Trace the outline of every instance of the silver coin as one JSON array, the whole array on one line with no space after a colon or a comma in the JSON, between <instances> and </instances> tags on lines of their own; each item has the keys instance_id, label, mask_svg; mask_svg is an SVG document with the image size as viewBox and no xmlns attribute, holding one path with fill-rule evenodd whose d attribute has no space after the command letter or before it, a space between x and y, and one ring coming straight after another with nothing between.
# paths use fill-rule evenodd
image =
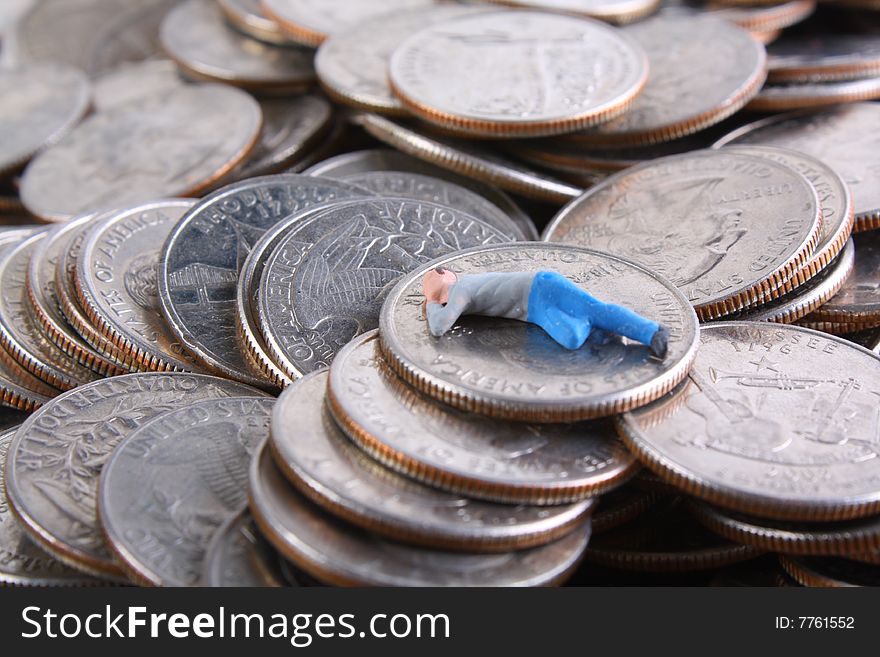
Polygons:
<instances>
[{"instance_id":1,"label":"silver coin","mask_svg":"<svg viewBox=\"0 0 880 657\"><path fill-rule=\"evenodd\" d=\"M804 323L817 324L824 322L843 325L852 324L856 330L871 328L880 325L880 236L875 230L853 236L856 254L853 274L832 299L803 319Z\"/></svg>"},{"instance_id":2,"label":"silver coin","mask_svg":"<svg viewBox=\"0 0 880 657\"><path fill-rule=\"evenodd\" d=\"M333 110L330 104L319 95L306 95L293 98L264 100L260 102L264 123L259 142L247 160L229 177L237 181L277 173L293 165L298 160L304 157L330 129L333 116Z\"/></svg>"},{"instance_id":3,"label":"silver coin","mask_svg":"<svg viewBox=\"0 0 880 657\"><path fill-rule=\"evenodd\" d=\"M868 34L838 32L834 30L814 30L783 35L768 48L769 79L774 82L811 82L855 79L880 74L880 35L872 32L871 25L867 24Z\"/></svg>"},{"instance_id":4,"label":"silver coin","mask_svg":"<svg viewBox=\"0 0 880 657\"><path fill-rule=\"evenodd\" d=\"M567 422L610 415L659 397L684 378L696 351L698 335L697 318L684 295L665 279L636 264L608 254L565 245L513 244L472 249L434 261L411 272L389 293L380 317L380 333L383 353L407 381L457 407L498 417L541 422ZM552 270L564 275L604 301L623 305L668 327L670 335L668 355L662 360L650 356L648 348L596 333L579 350L568 350L558 345L538 326L512 320L477 317L464 317L455 329L439 340L429 334L422 313L421 279L426 271L439 265L461 274Z\"/></svg>"},{"instance_id":5,"label":"silver coin","mask_svg":"<svg viewBox=\"0 0 880 657\"><path fill-rule=\"evenodd\" d=\"M73 361L52 343L43 332L31 314L26 282L29 262L32 254L38 243L45 238L45 232L41 231L7 250L0 259L0 343L22 366L43 381L60 390L66 390L99 378L95 372Z\"/></svg>"},{"instance_id":6,"label":"silver coin","mask_svg":"<svg viewBox=\"0 0 880 657\"><path fill-rule=\"evenodd\" d=\"M264 15L260 7L260 0L218 0L220 7L223 11L228 22L234 27L248 36L273 45L287 46L296 43L289 39L276 23Z\"/></svg>"},{"instance_id":7,"label":"silver coin","mask_svg":"<svg viewBox=\"0 0 880 657\"><path fill-rule=\"evenodd\" d=\"M616 173L561 210L545 230L543 240L588 246L632 259L670 279L688 297L702 320L713 319L780 295L791 278L806 263L816 244L821 226L818 193L804 176L788 166L749 154L707 150L662 158Z\"/></svg>"},{"instance_id":8,"label":"silver coin","mask_svg":"<svg viewBox=\"0 0 880 657\"><path fill-rule=\"evenodd\" d=\"M4 39L8 31L13 28L22 15L31 8L35 0L6 0L0 7L0 42Z\"/></svg>"},{"instance_id":9,"label":"silver coin","mask_svg":"<svg viewBox=\"0 0 880 657\"><path fill-rule=\"evenodd\" d=\"M57 389L31 374L4 349L0 347L0 400L8 406L23 410L28 411L40 406L59 393ZM5 229L0 234L0 257L33 234L33 230L25 228Z\"/></svg>"},{"instance_id":10,"label":"silver coin","mask_svg":"<svg viewBox=\"0 0 880 657\"><path fill-rule=\"evenodd\" d=\"M120 577L122 573L105 544L98 522L96 497L100 472L115 447L138 428L162 413L186 407L206 399L220 399L247 395L260 396L261 392L242 384L209 376L181 373L138 373L98 381L60 395L30 416L16 435L9 450L6 472L6 489L11 505L30 536L60 560L90 573Z\"/></svg>"},{"instance_id":11,"label":"silver coin","mask_svg":"<svg viewBox=\"0 0 880 657\"><path fill-rule=\"evenodd\" d=\"M433 488L394 473L373 460L345 437L323 404L329 376L326 370L310 374L283 393L273 413L270 443L275 463L300 492L330 512L363 528L392 539L427 547L482 552L500 552L546 544L582 524L594 505L593 499L568 505L545 507L481 502ZM366 347L352 350L352 360L374 359L375 333L365 340L354 341ZM589 457L579 454L578 458L587 463ZM626 454L621 444L619 453Z\"/></svg>"},{"instance_id":12,"label":"silver coin","mask_svg":"<svg viewBox=\"0 0 880 657\"><path fill-rule=\"evenodd\" d=\"M89 109L91 88L87 77L80 70L57 64L43 64L8 70L0 68L0 95L3 99L0 109L0 177L25 164L38 152L58 142L79 122Z\"/></svg>"},{"instance_id":13,"label":"silver coin","mask_svg":"<svg viewBox=\"0 0 880 657\"><path fill-rule=\"evenodd\" d=\"M533 11L512 10L467 16L426 27L408 38L393 51L388 70L391 87L406 107L422 119L456 132L482 137L535 136L564 133L603 123L624 113L647 82L648 62L645 53L631 38L601 23L572 16ZM580 64L585 61L592 62L588 68Z\"/></svg>"},{"instance_id":14,"label":"silver coin","mask_svg":"<svg viewBox=\"0 0 880 657\"><path fill-rule=\"evenodd\" d=\"M445 552L388 542L324 513L294 490L273 464L268 447L264 446L252 462L250 474L250 507L258 526L267 538L282 554L308 573L324 583L348 586L545 586L563 582L579 562L589 538L589 521L563 538L548 545L515 552L496 554L478 554Z\"/></svg>"},{"instance_id":15,"label":"silver coin","mask_svg":"<svg viewBox=\"0 0 880 657\"><path fill-rule=\"evenodd\" d=\"M333 180L287 174L249 180L226 187L203 199L174 227L163 248L157 276L162 310L172 331L202 364L221 374L261 386L267 383L252 372L237 344L235 315L236 283L249 251L265 232L286 217L303 209L337 199L350 198L370 193L354 186Z\"/></svg>"},{"instance_id":16,"label":"silver coin","mask_svg":"<svg viewBox=\"0 0 880 657\"><path fill-rule=\"evenodd\" d=\"M281 93L302 91L315 80L312 53L305 49L273 46L245 36L229 27L218 4L213 0L185 0L169 12L161 25L160 38L165 50L187 74L198 78L231 84L255 91Z\"/></svg>"},{"instance_id":17,"label":"silver coin","mask_svg":"<svg viewBox=\"0 0 880 657\"><path fill-rule=\"evenodd\" d=\"M63 315L84 341L94 350L104 356L120 368L129 372L137 369L126 363L126 357L121 349L107 340L103 333L93 324L81 306L76 294L76 262L92 230L117 212L114 211L92 215L90 220L72 229L70 239L61 255L55 271L55 290ZM75 219L67 224L74 223Z\"/></svg>"},{"instance_id":18,"label":"silver coin","mask_svg":"<svg viewBox=\"0 0 880 657\"><path fill-rule=\"evenodd\" d=\"M823 161L840 174L852 191L855 205L856 231L880 227L880 148L877 143L880 138L874 128L880 118L880 105L868 102L847 105L817 113L802 112L786 114L755 122L733 132L717 142L716 146L731 144L754 144L783 147L801 151Z\"/></svg>"},{"instance_id":19,"label":"silver coin","mask_svg":"<svg viewBox=\"0 0 880 657\"><path fill-rule=\"evenodd\" d=\"M178 0L63 0L40 0L21 18L13 32L11 52L13 61L24 63L39 62L56 62L76 66L92 76L103 74L127 62L135 62L157 57L161 49L158 40L159 25L164 15Z\"/></svg>"},{"instance_id":20,"label":"silver coin","mask_svg":"<svg viewBox=\"0 0 880 657\"><path fill-rule=\"evenodd\" d=\"M97 584L98 580L93 579L61 563L46 553L29 540L16 519L10 512L4 486L4 476L8 448L18 428L17 426L0 433L0 584L18 586L85 586Z\"/></svg>"},{"instance_id":21,"label":"silver coin","mask_svg":"<svg viewBox=\"0 0 880 657\"><path fill-rule=\"evenodd\" d=\"M182 216L194 206L194 200L168 199L138 206L111 215L90 231L76 263L75 288L76 298L93 326L101 333L101 341L90 346L110 356L121 356L127 366L140 370L164 370L195 371L199 368L162 319L158 289L157 270L163 244Z\"/></svg>"},{"instance_id":22,"label":"silver coin","mask_svg":"<svg viewBox=\"0 0 880 657\"><path fill-rule=\"evenodd\" d=\"M58 226L47 232L44 238L38 240L30 258L26 276L28 298L34 316L49 339L68 356L99 374L112 376L128 372L112 359L102 354L87 343L69 323L61 308L61 304L56 289L56 272L63 256L67 253L74 233L95 225L93 215L86 215Z\"/></svg>"},{"instance_id":23,"label":"silver coin","mask_svg":"<svg viewBox=\"0 0 880 657\"><path fill-rule=\"evenodd\" d=\"M615 23L626 23L643 17L655 11L661 5L661 0L487 0L495 4L549 11L557 11L567 13L578 14Z\"/></svg>"},{"instance_id":24,"label":"silver coin","mask_svg":"<svg viewBox=\"0 0 880 657\"><path fill-rule=\"evenodd\" d=\"M872 353L842 339L798 327L749 322L713 324L702 328L700 350L687 382L670 395L645 408L623 415L619 424L625 439L641 460L677 487L719 506L762 517L821 521L849 519L878 513L880 500L876 436L877 423L873 389L879 385L880 359Z\"/></svg>"},{"instance_id":25,"label":"silver coin","mask_svg":"<svg viewBox=\"0 0 880 657\"><path fill-rule=\"evenodd\" d=\"M458 5L428 5L414 9L376 16L355 24L349 29L336 33L321 44L316 57L315 66L320 82L330 95L339 102L366 110L401 115L408 113L391 90L388 81L388 63L396 47L408 37L422 28L454 18L484 11L489 8Z\"/></svg>"},{"instance_id":26,"label":"silver coin","mask_svg":"<svg viewBox=\"0 0 880 657\"><path fill-rule=\"evenodd\" d=\"M807 277L824 267L837 256L851 234L854 220L854 205L852 195L846 183L836 171L822 161L801 152L775 147L749 146L729 146L728 149L770 159L790 167L805 177L816 190L822 214L822 224L820 237L809 260L801 270L806 271Z\"/></svg>"},{"instance_id":27,"label":"silver coin","mask_svg":"<svg viewBox=\"0 0 880 657\"><path fill-rule=\"evenodd\" d=\"M327 159L312 166L303 172L308 175L341 178L373 172L410 172L442 179L475 192L500 209L515 222L527 240L538 240L538 234L533 221L507 194L496 187L434 165L396 150L386 149L372 149L346 153Z\"/></svg>"},{"instance_id":28,"label":"silver coin","mask_svg":"<svg viewBox=\"0 0 880 657\"><path fill-rule=\"evenodd\" d=\"M97 114L83 122L60 143L36 157L25 171L21 184L21 198L31 212L47 220L66 220L78 214L125 206L169 196L194 194L225 176L254 148L261 126L261 113L258 103L246 93L224 85L186 85L172 92Z\"/></svg>"},{"instance_id":29,"label":"silver coin","mask_svg":"<svg viewBox=\"0 0 880 657\"><path fill-rule=\"evenodd\" d=\"M816 276L787 294L771 301L726 317L725 319L747 321L767 321L788 324L805 317L824 304L841 290L854 270L855 264L855 249L851 239L845 246L839 257Z\"/></svg>"},{"instance_id":30,"label":"silver coin","mask_svg":"<svg viewBox=\"0 0 880 657\"><path fill-rule=\"evenodd\" d=\"M874 100L880 97L880 77L859 80L765 85L759 94L749 102L748 109L752 111L774 112L812 108L819 108L858 101Z\"/></svg>"},{"instance_id":31,"label":"silver coin","mask_svg":"<svg viewBox=\"0 0 880 657\"><path fill-rule=\"evenodd\" d=\"M195 586L201 578L205 553L211 539L223 522L237 513L247 500L248 468L253 450L268 436L273 399L261 399L252 396L199 401L165 413L138 428L116 447L102 470L98 493L99 518L108 543L133 581L155 586Z\"/></svg>"},{"instance_id":32,"label":"silver coin","mask_svg":"<svg viewBox=\"0 0 880 657\"><path fill-rule=\"evenodd\" d=\"M451 171L532 199L557 203L565 203L581 194L583 189L560 181L502 158L463 142L447 138L440 138L417 132L408 127L374 114L361 114L354 119L365 131L380 141L411 156Z\"/></svg>"},{"instance_id":33,"label":"silver coin","mask_svg":"<svg viewBox=\"0 0 880 657\"><path fill-rule=\"evenodd\" d=\"M264 12L273 20L294 40L307 46L317 46L331 35L348 29L379 15L397 13L403 10L431 5L435 0L262 0L261 6Z\"/></svg>"},{"instance_id":34,"label":"silver coin","mask_svg":"<svg viewBox=\"0 0 880 657\"><path fill-rule=\"evenodd\" d=\"M179 74L177 65L170 60L160 59L123 65L93 80L93 104L96 111L101 112L112 110L130 103L140 103L174 90L187 83Z\"/></svg>"},{"instance_id":35,"label":"silver coin","mask_svg":"<svg viewBox=\"0 0 880 657\"><path fill-rule=\"evenodd\" d=\"M758 93L766 77L766 52L747 31L719 19L708 17L679 17L662 15L627 27L624 31L647 51L650 67L650 76L643 92L637 97L629 111L617 120L576 136L580 141L596 144L638 144L665 141L696 132L733 114Z\"/></svg>"},{"instance_id":36,"label":"silver coin","mask_svg":"<svg viewBox=\"0 0 880 657\"><path fill-rule=\"evenodd\" d=\"M448 181L416 173L385 171L377 171L346 176L342 180L370 190L381 196L388 196L436 203L448 206L482 220L498 229L513 240L527 240L528 238L511 219L499 208L478 194Z\"/></svg>"},{"instance_id":37,"label":"silver coin","mask_svg":"<svg viewBox=\"0 0 880 657\"><path fill-rule=\"evenodd\" d=\"M491 225L448 206L400 198L357 199L338 203L297 223L277 245L264 266L258 290L258 315L260 331L274 361L291 379L329 365L337 352L355 336L377 327L380 308L388 293L400 277L437 257L473 246L504 243L512 240Z\"/></svg>"},{"instance_id":38,"label":"silver coin","mask_svg":"<svg viewBox=\"0 0 880 657\"><path fill-rule=\"evenodd\" d=\"M359 446L389 467L427 484L474 498L500 502L545 505L567 503L609 491L625 483L636 471L635 461L619 442L610 424L602 422L561 425L547 425L504 422L449 408L407 386L390 369L380 355L375 332L355 340L341 352L331 369L328 397L331 408L340 425ZM558 518L555 512L543 520Z\"/></svg>"},{"instance_id":39,"label":"silver coin","mask_svg":"<svg viewBox=\"0 0 880 657\"><path fill-rule=\"evenodd\" d=\"M216 531L206 551L201 583L209 587L278 587L295 585L285 576L280 567L280 558L260 534L250 514L245 511L230 518Z\"/></svg>"}]
</instances>

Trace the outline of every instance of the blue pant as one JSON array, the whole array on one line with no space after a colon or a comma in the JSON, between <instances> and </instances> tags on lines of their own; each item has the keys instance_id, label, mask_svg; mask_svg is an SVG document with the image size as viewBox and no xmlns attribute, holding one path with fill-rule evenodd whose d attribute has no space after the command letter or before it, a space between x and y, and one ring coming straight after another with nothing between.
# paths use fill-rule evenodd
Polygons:
<instances>
[{"instance_id":1,"label":"blue pant","mask_svg":"<svg viewBox=\"0 0 880 657\"><path fill-rule=\"evenodd\" d=\"M601 302L563 276L554 272L538 272L534 278L528 300L528 321L542 327L556 342L569 349L578 349L584 344L594 327L629 338L646 345L650 344L659 327L658 323L644 318L626 307Z\"/></svg>"}]
</instances>

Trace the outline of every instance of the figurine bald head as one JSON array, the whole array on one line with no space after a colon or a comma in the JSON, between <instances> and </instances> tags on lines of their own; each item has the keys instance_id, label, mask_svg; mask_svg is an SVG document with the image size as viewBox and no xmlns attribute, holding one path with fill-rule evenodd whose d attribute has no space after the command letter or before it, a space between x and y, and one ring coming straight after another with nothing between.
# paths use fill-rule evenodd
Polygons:
<instances>
[{"instance_id":1,"label":"figurine bald head","mask_svg":"<svg viewBox=\"0 0 880 657\"><path fill-rule=\"evenodd\" d=\"M441 267L437 267L428 271L424 276L422 280L423 293L429 303L447 304L448 300L450 288L457 282L457 277L455 273L450 270Z\"/></svg>"}]
</instances>

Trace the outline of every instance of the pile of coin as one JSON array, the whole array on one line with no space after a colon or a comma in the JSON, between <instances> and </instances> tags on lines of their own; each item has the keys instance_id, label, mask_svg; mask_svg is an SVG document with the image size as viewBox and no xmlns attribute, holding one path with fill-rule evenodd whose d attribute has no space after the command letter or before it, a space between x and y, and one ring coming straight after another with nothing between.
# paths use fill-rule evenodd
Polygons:
<instances>
[{"instance_id":1,"label":"pile of coin","mask_svg":"<svg viewBox=\"0 0 880 657\"><path fill-rule=\"evenodd\" d=\"M390 0L18 0L0 6L0 304L0 582L21 585L132 585L170 586L679 584L844 586L876 584L880 570L880 355L880 204L875 126L880 112L880 6L871 1L593 0L589 2ZM577 350L564 349L534 324L466 315L441 339L427 331L421 279L436 267L467 274L554 271L602 299L623 305L669 329L666 354L598 330Z\"/></svg>"}]
</instances>

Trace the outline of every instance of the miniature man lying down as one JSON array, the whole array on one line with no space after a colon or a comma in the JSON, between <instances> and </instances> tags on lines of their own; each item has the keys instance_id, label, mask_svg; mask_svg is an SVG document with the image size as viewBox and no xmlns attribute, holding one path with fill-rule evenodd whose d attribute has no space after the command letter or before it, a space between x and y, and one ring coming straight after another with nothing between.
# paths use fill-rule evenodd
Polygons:
<instances>
[{"instance_id":1,"label":"miniature man lying down","mask_svg":"<svg viewBox=\"0 0 880 657\"><path fill-rule=\"evenodd\" d=\"M532 323L542 327L557 343L570 350L581 348L594 327L629 338L650 347L652 353L661 358L666 357L669 329L622 306L604 303L598 300L560 274L546 271L531 272L489 273L457 277L455 273L443 268L435 268L426 273L423 279L423 290L427 301L426 312L429 329L432 335L439 337L451 329L462 315L472 314L513 319Z\"/></svg>"}]
</instances>

